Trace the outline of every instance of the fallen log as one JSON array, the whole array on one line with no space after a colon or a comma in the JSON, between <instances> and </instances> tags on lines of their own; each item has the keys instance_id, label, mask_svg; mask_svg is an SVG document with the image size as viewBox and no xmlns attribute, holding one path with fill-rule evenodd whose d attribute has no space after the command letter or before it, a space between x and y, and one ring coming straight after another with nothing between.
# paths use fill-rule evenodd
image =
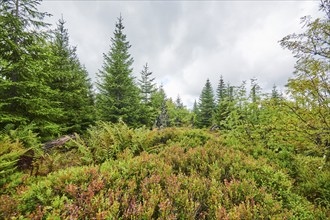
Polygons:
<instances>
[{"instance_id":1,"label":"fallen log","mask_svg":"<svg viewBox=\"0 0 330 220\"><path fill-rule=\"evenodd\" d=\"M76 138L77 137L73 134L69 134L71 135L66 135L59 138L55 140L49 141L43 144L42 148L44 151L48 151L53 148L55 147L59 147L64 145L66 143L71 140L75 140Z\"/></svg>"},{"instance_id":2,"label":"fallen log","mask_svg":"<svg viewBox=\"0 0 330 220\"><path fill-rule=\"evenodd\" d=\"M212 125L212 128L211 126L210 131L220 130L219 129L221 128L217 125Z\"/></svg>"}]
</instances>

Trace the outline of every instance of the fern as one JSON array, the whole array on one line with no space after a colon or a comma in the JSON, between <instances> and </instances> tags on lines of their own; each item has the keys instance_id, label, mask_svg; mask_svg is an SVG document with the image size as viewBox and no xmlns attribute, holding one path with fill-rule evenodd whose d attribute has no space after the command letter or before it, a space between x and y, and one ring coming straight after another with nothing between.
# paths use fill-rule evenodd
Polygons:
<instances>
[{"instance_id":1,"label":"fern","mask_svg":"<svg viewBox=\"0 0 330 220\"><path fill-rule=\"evenodd\" d=\"M0 187L1 187L5 184L10 181L10 175L14 173L16 171L17 167L17 163L19 159L27 150L23 148L21 143L17 141L18 142L10 142L8 139L0 143Z\"/></svg>"}]
</instances>

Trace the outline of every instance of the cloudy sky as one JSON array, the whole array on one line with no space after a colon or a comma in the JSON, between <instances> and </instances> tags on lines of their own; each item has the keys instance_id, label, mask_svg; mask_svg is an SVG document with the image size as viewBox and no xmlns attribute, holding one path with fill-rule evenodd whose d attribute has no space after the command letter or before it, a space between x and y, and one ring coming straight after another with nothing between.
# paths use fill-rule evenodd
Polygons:
<instances>
[{"instance_id":1,"label":"cloudy sky","mask_svg":"<svg viewBox=\"0 0 330 220\"><path fill-rule=\"evenodd\" d=\"M158 84L162 84L168 96L174 99L180 95L185 105L190 106L198 98L207 78L210 79L215 90L221 74L225 81L238 86L242 81L256 78L264 91L270 91L274 83L281 89L292 74L295 61L290 52L281 48L278 41L288 34L301 32L300 17L307 15L317 16L319 1L189 1L64 1L44 0L38 10L48 12L54 15L46 21L53 24L63 15L70 35L71 44L77 47L77 52L81 61L86 67L93 81L96 82L96 74L103 64L103 54L108 51L117 19L121 13L124 19L125 33L132 46L130 52L134 59L134 75L139 78L143 65L147 62Z\"/></svg>"}]
</instances>

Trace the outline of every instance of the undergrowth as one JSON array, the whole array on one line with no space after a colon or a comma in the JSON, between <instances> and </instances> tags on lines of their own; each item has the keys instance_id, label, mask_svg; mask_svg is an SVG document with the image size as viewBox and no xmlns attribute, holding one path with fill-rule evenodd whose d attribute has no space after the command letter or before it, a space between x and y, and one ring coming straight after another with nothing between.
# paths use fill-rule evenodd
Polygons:
<instances>
[{"instance_id":1,"label":"undergrowth","mask_svg":"<svg viewBox=\"0 0 330 220\"><path fill-rule=\"evenodd\" d=\"M76 135L74 140L45 154L36 156L33 165L32 173L16 166L20 154L24 154L26 150L20 142L3 141L0 156L2 180L6 171L6 181L2 181L0 200L0 219L17 219L21 218L36 219L326 219L330 217L329 190L330 177L329 170L320 167L322 158L307 156L284 150L278 152L258 144L254 146L244 146L219 132L187 128L169 128L160 130L132 129L123 124L113 124L101 123L92 128L83 136ZM16 151L18 155L11 155Z\"/></svg>"}]
</instances>

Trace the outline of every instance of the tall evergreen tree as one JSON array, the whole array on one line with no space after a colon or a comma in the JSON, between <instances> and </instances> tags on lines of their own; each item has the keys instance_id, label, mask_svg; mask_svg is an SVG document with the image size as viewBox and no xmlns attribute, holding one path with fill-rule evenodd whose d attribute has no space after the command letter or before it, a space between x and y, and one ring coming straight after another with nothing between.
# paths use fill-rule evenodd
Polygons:
<instances>
[{"instance_id":1,"label":"tall evergreen tree","mask_svg":"<svg viewBox=\"0 0 330 220\"><path fill-rule=\"evenodd\" d=\"M252 103L257 103L261 98L260 96L261 88L257 82L257 79L256 78L252 78L251 80L251 84L250 97Z\"/></svg>"},{"instance_id":2,"label":"tall evergreen tree","mask_svg":"<svg viewBox=\"0 0 330 220\"><path fill-rule=\"evenodd\" d=\"M168 101L165 99L162 104L161 109L161 111L158 117L156 118L155 123L155 127L157 127L159 129L165 128L170 126L170 122L168 112L166 101Z\"/></svg>"},{"instance_id":3,"label":"tall evergreen tree","mask_svg":"<svg viewBox=\"0 0 330 220\"><path fill-rule=\"evenodd\" d=\"M23 126L27 124L34 124L37 132L44 136L51 136L59 132L59 127L56 122L58 116L63 113L56 102L52 100L55 92L45 83L49 73L47 64L49 60L49 56L50 52L44 34L36 29L47 26L42 20L47 14L40 12L36 9L40 2L37 0L29 0L23 1L15 0L1 1L0 16L0 115L0 126L3 127L11 123L16 127Z\"/></svg>"},{"instance_id":4,"label":"tall evergreen tree","mask_svg":"<svg viewBox=\"0 0 330 220\"><path fill-rule=\"evenodd\" d=\"M154 125L155 124L157 119L163 110L164 108L164 102L166 106L166 101L167 99L166 94L163 88L163 85L160 85L158 89L152 94L151 99L151 105L153 112L152 118L151 119L151 123L152 121ZM167 109L167 106L166 107Z\"/></svg>"},{"instance_id":5,"label":"tall evergreen tree","mask_svg":"<svg viewBox=\"0 0 330 220\"><path fill-rule=\"evenodd\" d=\"M197 101L195 99L193 106L192 112L196 115L198 115L199 110L198 107Z\"/></svg>"},{"instance_id":6,"label":"tall evergreen tree","mask_svg":"<svg viewBox=\"0 0 330 220\"><path fill-rule=\"evenodd\" d=\"M189 110L185 107L181 99L180 95L178 95L174 103L170 98L167 102L168 111L170 120L170 125L173 126L173 125L179 127L183 126L187 126L190 124L191 120L191 114Z\"/></svg>"},{"instance_id":7,"label":"tall evergreen tree","mask_svg":"<svg viewBox=\"0 0 330 220\"><path fill-rule=\"evenodd\" d=\"M271 98L275 100L280 98L281 96L278 90L276 85L274 83L271 93Z\"/></svg>"},{"instance_id":8,"label":"tall evergreen tree","mask_svg":"<svg viewBox=\"0 0 330 220\"><path fill-rule=\"evenodd\" d=\"M222 125L225 119L228 117L229 113L229 108L230 104L229 97L230 91L227 89L229 85L227 87L223 79L222 75L221 74L220 79L217 87L216 96L216 106L214 116L216 124L221 128L223 127Z\"/></svg>"},{"instance_id":9,"label":"tall evergreen tree","mask_svg":"<svg viewBox=\"0 0 330 220\"><path fill-rule=\"evenodd\" d=\"M50 25L43 21L44 18L50 16L50 14L46 12L38 12L37 8L43 0L1 0L0 8L1 14L2 15L8 13L12 15L12 16L20 21L22 26L25 28L33 27L36 28L44 27Z\"/></svg>"},{"instance_id":10,"label":"tall evergreen tree","mask_svg":"<svg viewBox=\"0 0 330 220\"><path fill-rule=\"evenodd\" d=\"M199 99L199 104L198 109L199 107L199 113L197 118L198 124L198 126L202 128L211 126L213 121L214 107L215 106L214 101L214 96L212 87L210 82L208 78L203 89Z\"/></svg>"},{"instance_id":11,"label":"tall evergreen tree","mask_svg":"<svg viewBox=\"0 0 330 220\"><path fill-rule=\"evenodd\" d=\"M92 89L91 91L92 86L85 68L81 64L76 54L76 47L70 47L68 30L64 27L65 21L60 19L54 32L54 38L51 45L52 51L51 70L52 74L49 79L50 87L58 92L55 100L60 103L60 106L64 112L63 116L59 122L61 125L64 132L78 132L90 125L94 120L94 111Z\"/></svg>"},{"instance_id":12,"label":"tall evergreen tree","mask_svg":"<svg viewBox=\"0 0 330 220\"><path fill-rule=\"evenodd\" d=\"M184 107L184 106L181 99L180 95L178 95L175 103L176 107L176 108L181 109L185 108Z\"/></svg>"},{"instance_id":13,"label":"tall evergreen tree","mask_svg":"<svg viewBox=\"0 0 330 220\"><path fill-rule=\"evenodd\" d=\"M226 86L223 79L223 77L221 74L220 79L217 87L216 96L216 104L219 104L222 100L223 102L226 96Z\"/></svg>"},{"instance_id":14,"label":"tall evergreen tree","mask_svg":"<svg viewBox=\"0 0 330 220\"><path fill-rule=\"evenodd\" d=\"M151 78L152 72L149 71L148 63L146 63L141 72L141 78L139 81L139 85L142 98L142 103L144 103L146 104L151 102L151 98L152 94L156 91L156 85L154 82L155 78Z\"/></svg>"},{"instance_id":15,"label":"tall evergreen tree","mask_svg":"<svg viewBox=\"0 0 330 220\"><path fill-rule=\"evenodd\" d=\"M235 91L234 86L233 86L228 83L227 85L227 89L226 94L227 92L227 98L229 102L233 102L235 98L234 95Z\"/></svg>"},{"instance_id":16,"label":"tall evergreen tree","mask_svg":"<svg viewBox=\"0 0 330 220\"><path fill-rule=\"evenodd\" d=\"M199 114L199 111L197 102L195 99L193 106L191 120L191 124L194 128L197 124L197 118Z\"/></svg>"},{"instance_id":17,"label":"tall evergreen tree","mask_svg":"<svg viewBox=\"0 0 330 220\"><path fill-rule=\"evenodd\" d=\"M244 107L246 104L247 106L247 102L248 98L245 96L247 96L246 81L242 81L241 85L237 87L237 94L236 101L239 109L245 108Z\"/></svg>"},{"instance_id":18,"label":"tall evergreen tree","mask_svg":"<svg viewBox=\"0 0 330 220\"><path fill-rule=\"evenodd\" d=\"M159 110L158 114L159 112L160 114L161 107L164 101L166 101L167 97L163 87L163 85L160 85L158 89L153 93L151 97L151 101L153 108Z\"/></svg>"},{"instance_id":19,"label":"tall evergreen tree","mask_svg":"<svg viewBox=\"0 0 330 220\"><path fill-rule=\"evenodd\" d=\"M134 126L138 126L139 108L139 92L137 87L134 82L134 79L132 75L132 67L133 59L128 51L131 46L127 40L126 36L123 32L124 28L123 23L123 19L120 15L116 24L114 35L111 39L110 51L106 54L104 54L104 64L98 75L99 81L97 85L99 92L97 96L97 109L101 120L114 122L118 122L120 118L129 125Z\"/></svg>"},{"instance_id":20,"label":"tall evergreen tree","mask_svg":"<svg viewBox=\"0 0 330 220\"><path fill-rule=\"evenodd\" d=\"M249 122L254 125L258 123L259 123L259 119L261 99L261 88L257 82L257 80L258 79L254 78L252 80L251 78L250 100L251 102L248 109L249 110L248 117Z\"/></svg>"},{"instance_id":21,"label":"tall evergreen tree","mask_svg":"<svg viewBox=\"0 0 330 220\"><path fill-rule=\"evenodd\" d=\"M156 79L151 77L152 73L149 69L148 64L146 63L143 68L141 72L141 78L138 83L140 91L141 101L140 116L139 120L141 124L151 128L153 125L158 114L158 110L154 108L152 104L152 97L155 93L157 91L156 86L156 85L153 81Z\"/></svg>"}]
</instances>

